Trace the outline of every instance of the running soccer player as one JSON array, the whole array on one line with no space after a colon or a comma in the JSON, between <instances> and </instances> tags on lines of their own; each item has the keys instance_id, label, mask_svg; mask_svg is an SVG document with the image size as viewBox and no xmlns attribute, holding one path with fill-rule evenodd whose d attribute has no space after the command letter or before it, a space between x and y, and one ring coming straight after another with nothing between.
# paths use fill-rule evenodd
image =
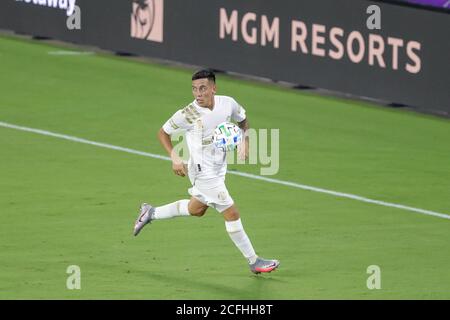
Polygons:
<instances>
[{"instance_id":1,"label":"running soccer player","mask_svg":"<svg viewBox=\"0 0 450 320\"><path fill-rule=\"evenodd\" d=\"M248 261L252 273L260 273L271 272L279 266L279 260L269 260L258 257L243 227L238 210L225 185L225 176L227 168L226 153L215 147L212 141L213 132L217 125L231 119L237 122L244 134L249 127L244 108L231 97L216 95L215 73L210 70L201 70L192 75L192 90L195 100L183 109L177 111L163 126L158 133L158 138L164 148L171 157L172 161L172 168L175 174L183 177L188 174L192 187L188 191L191 196L190 200L185 199L161 206L155 207L146 203L141 204L140 212L134 226L134 235L137 236L144 226L152 221L182 216L203 216L210 206L223 215L227 232L234 243ZM174 151L170 136L180 130L184 130L190 156L186 166ZM248 137L239 145L238 152L240 158L245 160L248 156Z\"/></svg>"}]
</instances>

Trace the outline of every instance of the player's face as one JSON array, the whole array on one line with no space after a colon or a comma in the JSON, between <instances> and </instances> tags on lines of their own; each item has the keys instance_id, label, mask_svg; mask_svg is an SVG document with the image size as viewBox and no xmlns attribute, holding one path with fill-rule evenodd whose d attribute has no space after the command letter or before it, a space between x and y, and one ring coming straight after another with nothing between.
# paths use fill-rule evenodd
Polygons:
<instances>
[{"instance_id":1,"label":"player's face","mask_svg":"<svg viewBox=\"0 0 450 320\"><path fill-rule=\"evenodd\" d=\"M192 81L192 92L195 99L199 106L204 107L214 107L214 96L216 92L216 86L214 82L205 78L203 79L199 79Z\"/></svg>"}]
</instances>

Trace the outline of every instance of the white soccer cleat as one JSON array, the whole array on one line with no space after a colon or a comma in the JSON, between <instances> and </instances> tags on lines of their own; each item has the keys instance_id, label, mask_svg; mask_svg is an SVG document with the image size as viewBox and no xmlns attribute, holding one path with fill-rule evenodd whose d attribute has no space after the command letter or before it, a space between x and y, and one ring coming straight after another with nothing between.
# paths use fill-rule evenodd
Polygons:
<instances>
[{"instance_id":1,"label":"white soccer cleat","mask_svg":"<svg viewBox=\"0 0 450 320\"><path fill-rule=\"evenodd\" d=\"M280 263L278 260L266 259L258 257L255 263L250 265L250 271L256 274L263 273L268 273L273 271L279 267Z\"/></svg>"},{"instance_id":2,"label":"white soccer cleat","mask_svg":"<svg viewBox=\"0 0 450 320\"><path fill-rule=\"evenodd\" d=\"M134 236L137 236L144 226L149 223L153 220L153 215L155 210L150 204L144 203L143 203L140 208L140 212L138 217L135 223L133 232Z\"/></svg>"}]
</instances>

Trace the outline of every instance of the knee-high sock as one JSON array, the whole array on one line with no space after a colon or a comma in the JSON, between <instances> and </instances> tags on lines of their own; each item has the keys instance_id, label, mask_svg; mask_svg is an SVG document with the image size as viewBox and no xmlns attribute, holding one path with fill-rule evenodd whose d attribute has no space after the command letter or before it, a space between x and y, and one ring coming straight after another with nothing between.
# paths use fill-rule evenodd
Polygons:
<instances>
[{"instance_id":1,"label":"knee-high sock","mask_svg":"<svg viewBox=\"0 0 450 320\"><path fill-rule=\"evenodd\" d=\"M188 210L188 206L189 200L180 200L175 202L161 206L155 208L155 213L154 211L153 219L158 220L163 219L167 219L180 216L189 216L190 214Z\"/></svg>"},{"instance_id":2,"label":"knee-high sock","mask_svg":"<svg viewBox=\"0 0 450 320\"><path fill-rule=\"evenodd\" d=\"M251 265L256 261L257 256L249 239L243 227L240 219L239 219L235 221L226 221L225 223L226 229L230 237L234 243Z\"/></svg>"}]
</instances>

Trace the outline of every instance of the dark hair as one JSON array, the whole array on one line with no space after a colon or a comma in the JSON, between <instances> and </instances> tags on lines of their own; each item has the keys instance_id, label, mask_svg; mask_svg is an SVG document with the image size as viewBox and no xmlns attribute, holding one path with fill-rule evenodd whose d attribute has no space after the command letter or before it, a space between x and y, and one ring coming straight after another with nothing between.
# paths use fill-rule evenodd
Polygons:
<instances>
[{"instance_id":1,"label":"dark hair","mask_svg":"<svg viewBox=\"0 0 450 320\"><path fill-rule=\"evenodd\" d=\"M215 77L215 73L210 69L203 69L194 73L192 77L192 81L194 80L206 78L209 80L214 82L214 84L216 79Z\"/></svg>"}]
</instances>

